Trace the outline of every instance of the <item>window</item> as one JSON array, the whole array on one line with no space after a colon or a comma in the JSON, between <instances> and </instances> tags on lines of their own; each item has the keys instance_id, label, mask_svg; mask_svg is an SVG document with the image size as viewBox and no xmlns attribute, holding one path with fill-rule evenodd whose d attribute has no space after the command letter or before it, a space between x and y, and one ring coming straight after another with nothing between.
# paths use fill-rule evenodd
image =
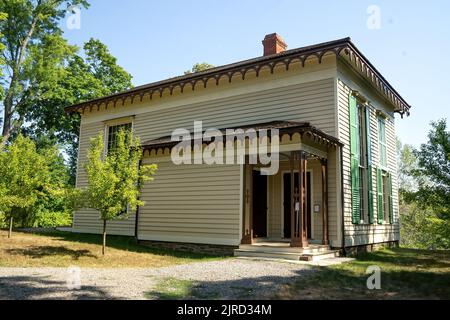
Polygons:
<instances>
[{"instance_id":1,"label":"window","mask_svg":"<svg viewBox=\"0 0 450 320\"><path fill-rule=\"evenodd\" d=\"M383 192L382 190L383 196L383 204L382 202L383 207L383 211L384 215L383 214L383 219L385 222L389 221L390 204L389 201L389 175L385 172L383 172L382 177L382 184Z\"/></svg>"},{"instance_id":2,"label":"window","mask_svg":"<svg viewBox=\"0 0 450 320\"><path fill-rule=\"evenodd\" d=\"M379 224L388 223L393 223L393 204L392 175L388 172L378 167L377 172L377 198L378 222Z\"/></svg>"},{"instance_id":3,"label":"window","mask_svg":"<svg viewBox=\"0 0 450 320\"><path fill-rule=\"evenodd\" d=\"M387 166L387 152L386 141L385 120L379 116L378 121L378 134L379 154L379 165L384 168L388 167Z\"/></svg>"},{"instance_id":4,"label":"window","mask_svg":"<svg viewBox=\"0 0 450 320\"><path fill-rule=\"evenodd\" d=\"M367 166L368 162L368 154L367 149L368 143L366 120L366 114L367 110L365 106L359 103L357 104L358 112L358 119L359 149L359 184L360 222L364 223L368 221L368 203L367 199L368 193L368 184L367 180L368 168Z\"/></svg>"},{"instance_id":5,"label":"window","mask_svg":"<svg viewBox=\"0 0 450 320\"><path fill-rule=\"evenodd\" d=\"M349 103L349 109L350 137L351 169L351 181L352 221L354 224L367 223L373 223L373 201L372 170L370 130L370 109L365 102L361 102L356 96L350 94Z\"/></svg>"},{"instance_id":6,"label":"window","mask_svg":"<svg viewBox=\"0 0 450 320\"><path fill-rule=\"evenodd\" d=\"M131 123L123 123L125 124L113 125L109 125L107 128L107 151L109 152L117 146L117 134L118 134L120 130L131 131L132 125Z\"/></svg>"}]
</instances>

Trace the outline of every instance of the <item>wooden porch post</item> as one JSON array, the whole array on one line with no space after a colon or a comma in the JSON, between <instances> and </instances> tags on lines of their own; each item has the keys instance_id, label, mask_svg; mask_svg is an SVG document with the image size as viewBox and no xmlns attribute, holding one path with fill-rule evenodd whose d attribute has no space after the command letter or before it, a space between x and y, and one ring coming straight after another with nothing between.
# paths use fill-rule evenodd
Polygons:
<instances>
[{"instance_id":1,"label":"wooden porch post","mask_svg":"<svg viewBox=\"0 0 450 320\"><path fill-rule=\"evenodd\" d=\"M295 167L295 163L297 160L297 152L291 152L290 164L291 166L291 246L294 246L292 240L295 236L295 204L297 201L297 195L298 191L295 188L295 173L294 169Z\"/></svg>"},{"instance_id":2,"label":"wooden porch post","mask_svg":"<svg viewBox=\"0 0 450 320\"><path fill-rule=\"evenodd\" d=\"M328 168L327 159L322 159L321 162L322 184L322 219L323 235L322 244L324 245L329 245L328 224L328 172Z\"/></svg>"},{"instance_id":3,"label":"wooden porch post","mask_svg":"<svg viewBox=\"0 0 450 320\"><path fill-rule=\"evenodd\" d=\"M306 168L307 164L306 159L306 153L302 152L293 152L291 159L291 235L291 247L304 247L308 246L306 224L307 226L306 210L307 204L306 199ZM298 182L299 189L294 190L294 176L295 178L294 169L296 163L299 169Z\"/></svg>"},{"instance_id":4,"label":"wooden porch post","mask_svg":"<svg viewBox=\"0 0 450 320\"><path fill-rule=\"evenodd\" d=\"M244 166L244 189L243 187L244 195L244 203L242 233L242 237L241 244L253 244L253 206L252 202L253 202L252 196L253 192L253 165L247 163Z\"/></svg>"},{"instance_id":5,"label":"wooden porch post","mask_svg":"<svg viewBox=\"0 0 450 320\"><path fill-rule=\"evenodd\" d=\"M301 189L302 189L302 197L303 199L301 205L302 210L301 214L302 218L302 223L301 227L302 233L301 232L302 242L302 246L307 248L308 244L308 220L307 207L308 201L307 203L308 196L307 189L308 191L307 184L307 155L305 151L301 151L300 156L300 160L302 165L302 171L301 171L303 176L302 181L303 185Z\"/></svg>"}]
</instances>

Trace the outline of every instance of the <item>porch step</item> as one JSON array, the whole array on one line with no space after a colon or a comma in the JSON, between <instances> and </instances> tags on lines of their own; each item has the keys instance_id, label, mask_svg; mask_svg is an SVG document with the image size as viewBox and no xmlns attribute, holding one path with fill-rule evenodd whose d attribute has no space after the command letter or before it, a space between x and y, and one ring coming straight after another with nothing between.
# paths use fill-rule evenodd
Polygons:
<instances>
[{"instance_id":1,"label":"porch step","mask_svg":"<svg viewBox=\"0 0 450 320\"><path fill-rule=\"evenodd\" d=\"M301 254L306 254L321 253L329 251L330 247L326 245L317 245L313 244L305 248L290 247L290 243L257 243L250 245L240 245L238 249L245 250L264 252L270 253L285 252Z\"/></svg>"},{"instance_id":2,"label":"porch step","mask_svg":"<svg viewBox=\"0 0 450 320\"><path fill-rule=\"evenodd\" d=\"M328 247L324 248L311 248L310 250L306 250L310 248L269 248L265 247L261 248L256 246L242 246L234 251L234 256L239 257L263 258L278 259L282 260L305 261L317 261L325 259L337 257L339 254L339 250L332 250ZM297 251L292 250L296 249Z\"/></svg>"}]
</instances>

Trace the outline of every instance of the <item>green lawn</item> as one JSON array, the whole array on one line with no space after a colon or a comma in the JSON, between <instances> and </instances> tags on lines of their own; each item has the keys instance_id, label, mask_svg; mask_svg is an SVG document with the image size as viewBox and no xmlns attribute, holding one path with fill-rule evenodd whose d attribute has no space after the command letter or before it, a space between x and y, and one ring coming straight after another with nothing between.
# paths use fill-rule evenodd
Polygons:
<instances>
[{"instance_id":1,"label":"green lawn","mask_svg":"<svg viewBox=\"0 0 450 320\"><path fill-rule=\"evenodd\" d=\"M288 299L450 299L450 251L427 251L402 248L398 249L386 249L371 253L360 254L355 261L330 267L314 267L316 272L310 277L304 278L284 287L275 298ZM370 275L366 275L367 266L378 265L381 269L381 290L369 290L366 285L367 279Z\"/></svg>"},{"instance_id":2,"label":"green lawn","mask_svg":"<svg viewBox=\"0 0 450 320\"><path fill-rule=\"evenodd\" d=\"M220 257L173 251L169 250L148 248L137 244L133 237L113 236L108 236L106 256L101 255L101 235L76 234L68 232L32 233L13 232L12 239L7 239L7 231L0 230L0 267L66 267L74 265L81 267L109 268L124 267L158 267L200 261L220 259Z\"/></svg>"}]
</instances>

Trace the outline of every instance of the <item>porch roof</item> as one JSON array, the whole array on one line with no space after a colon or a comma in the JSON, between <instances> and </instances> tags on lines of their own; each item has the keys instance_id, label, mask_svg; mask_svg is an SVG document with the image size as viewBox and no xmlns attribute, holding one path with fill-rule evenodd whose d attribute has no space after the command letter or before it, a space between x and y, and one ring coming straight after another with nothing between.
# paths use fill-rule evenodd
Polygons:
<instances>
[{"instance_id":1,"label":"porch roof","mask_svg":"<svg viewBox=\"0 0 450 320\"><path fill-rule=\"evenodd\" d=\"M225 136L227 130L236 130L241 129L245 131L249 129L254 129L258 134L262 130L271 130L278 129L280 136L287 134L292 135L296 133L300 134L301 136L306 135L310 136L314 141L326 146L337 146L342 147L343 143L339 141L336 137L329 135L313 126L308 122L278 121L252 124L230 128L217 129ZM172 148L180 142L178 141L173 141L171 136L166 136L147 141L142 144L143 151L148 150L148 151L156 149ZM192 133L190 138L194 140ZM203 141L203 143L208 143L208 141Z\"/></svg>"}]
</instances>

